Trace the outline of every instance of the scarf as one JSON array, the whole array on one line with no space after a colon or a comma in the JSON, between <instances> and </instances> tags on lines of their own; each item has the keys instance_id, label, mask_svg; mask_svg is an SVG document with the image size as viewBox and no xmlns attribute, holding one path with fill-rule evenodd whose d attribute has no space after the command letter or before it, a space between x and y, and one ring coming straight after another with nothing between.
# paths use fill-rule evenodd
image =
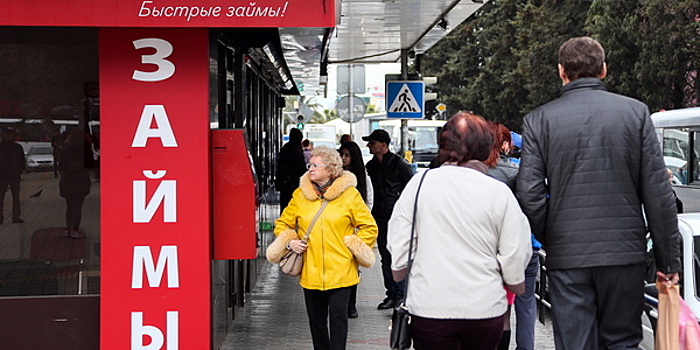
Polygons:
<instances>
[{"instance_id":1,"label":"scarf","mask_svg":"<svg viewBox=\"0 0 700 350\"><path fill-rule=\"evenodd\" d=\"M331 179L331 180L324 184L320 185L315 182L312 182L316 191L318 196L322 199L324 198L324 194L334 181L336 179Z\"/></svg>"}]
</instances>

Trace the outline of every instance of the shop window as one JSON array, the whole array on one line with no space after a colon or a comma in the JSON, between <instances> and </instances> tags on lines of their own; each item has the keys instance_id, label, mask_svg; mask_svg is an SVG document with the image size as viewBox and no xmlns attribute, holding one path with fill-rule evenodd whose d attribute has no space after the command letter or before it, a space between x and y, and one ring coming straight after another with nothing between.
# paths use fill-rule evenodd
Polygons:
<instances>
[{"instance_id":1,"label":"shop window","mask_svg":"<svg viewBox=\"0 0 700 350\"><path fill-rule=\"evenodd\" d=\"M99 144L100 131L98 71L97 28L62 28L0 27L0 107L0 131L3 141L0 145L0 240L0 297L38 295L99 294L100 249L99 170L100 153Z\"/></svg>"}]
</instances>

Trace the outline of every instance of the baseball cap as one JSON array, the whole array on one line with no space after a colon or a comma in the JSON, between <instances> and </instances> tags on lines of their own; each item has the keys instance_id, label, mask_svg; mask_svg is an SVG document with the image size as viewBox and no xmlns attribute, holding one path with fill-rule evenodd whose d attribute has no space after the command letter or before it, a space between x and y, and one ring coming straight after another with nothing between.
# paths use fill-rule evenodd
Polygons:
<instances>
[{"instance_id":1,"label":"baseball cap","mask_svg":"<svg viewBox=\"0 0 700 350\"><path fill-rule=\"evenodd\" d=\"M381 129L378 129L373 131L370 135L361 137L365 141L377 141L382 142L390 145L391 139L389 135L386 131Z\"/></svg>"},{"instance_id":2,"label":"baseball cap","mask_svg":"<svg viewBox=\"0 0 700 350\"><path fill-rule=\"evenodd\" d=\"M511 136L513 145L519 148L522 148L522 139L521 135L511 131Z\"/></svg>"}]
</instances>

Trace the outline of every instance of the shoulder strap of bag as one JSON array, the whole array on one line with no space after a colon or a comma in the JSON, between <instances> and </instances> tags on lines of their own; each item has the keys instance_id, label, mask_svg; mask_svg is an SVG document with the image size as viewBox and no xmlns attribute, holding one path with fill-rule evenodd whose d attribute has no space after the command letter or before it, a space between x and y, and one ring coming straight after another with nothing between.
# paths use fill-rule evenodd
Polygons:
<instances>
[{"instance_id":1,"label":"shoulder strap of bag","mask_svg":"<svg viewBox=\"0 0 700 350\"><path fill-rule=\"evenodd\" d=\"M416 222L416 217L418 201L419 194L424 180L429 170L426 170L421 177L416 193L414 203L414 207L412 219L411 235L409 244L408 261L407 267L406 284L402 301L401 299L401 304L405 304L408 288L410 275L410 271L412 266L414 257L412 256L413 250L413 246L415 230Z\"/></svg>"},{"instance_id":2,"label":"shoulder strap of bag","mask_svg":"<svg viewBox=\"0 0 700 350\"><path fill-rule=\"evenodd\" d=\"M303 239L305 241L307 240L313 227L320 215L323 210L324 210L328 203L328 201L322 199L322 204L320 208L311 222L308 228L307 229L306 234Z\"/></svg>"}]
</instances>

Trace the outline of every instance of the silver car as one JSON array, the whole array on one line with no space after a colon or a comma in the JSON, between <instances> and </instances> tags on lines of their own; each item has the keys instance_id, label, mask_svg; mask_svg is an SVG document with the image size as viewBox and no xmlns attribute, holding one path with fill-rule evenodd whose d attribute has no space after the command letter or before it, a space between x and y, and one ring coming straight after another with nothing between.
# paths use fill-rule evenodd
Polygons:
<instances>
[{"instance_id":1,"label":"silver car","mask_svg":"<svg viewBox=\"0 0 700 350\"><path fill-rule=\"evenodd\" d=\"M34 146L29 149L26 155L27 171L37 170L42 169L53 169L54 163L53 147L49 146Z\"/></svg>"}]
</instances>

